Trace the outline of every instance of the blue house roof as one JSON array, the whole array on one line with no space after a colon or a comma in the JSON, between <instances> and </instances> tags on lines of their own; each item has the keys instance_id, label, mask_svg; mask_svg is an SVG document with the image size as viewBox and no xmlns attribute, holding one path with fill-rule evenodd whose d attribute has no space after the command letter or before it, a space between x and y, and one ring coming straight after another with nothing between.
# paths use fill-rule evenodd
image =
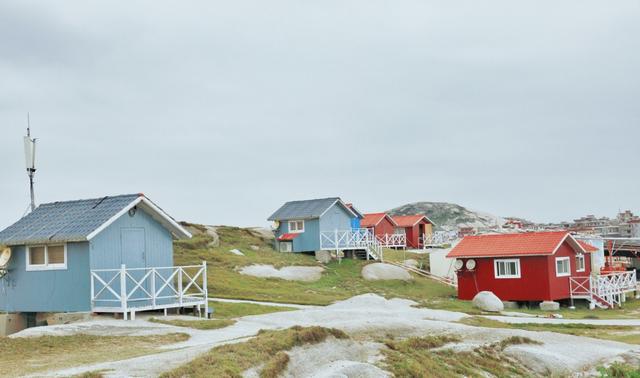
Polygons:
<instances>
[{"instance_id":1,"label":"blue house roof","mask_svg":"<svg viewBox=\"0 0 640 378\"><path fill-rule=\"evenodd\" d=\"M174 220L142 194L128 194L126 195L110 196L92 199L55 202L42 204L33 211L12 225L0 232L0 244L11 246L15 245L57 242L69 242L89 240L133 207L141 207L155 219L165 226L176 238L192 236Z\"/></svg>"},{"instance_id":2,"label":"blue house roof","mask_svg":"<svg viewBox=\"0 0 640 378\"><path fill-rule=\"evenodd\" d=\"M353 212L349 207L345 205L339 197L329 197L329 198L295 201L287 202L268 218L269 221L278 221L296 219L309 219L318 218L324 214L327 210L337 203L345 209L355 217L359 217L359 215Z\"/></svg>"}]
</instances>

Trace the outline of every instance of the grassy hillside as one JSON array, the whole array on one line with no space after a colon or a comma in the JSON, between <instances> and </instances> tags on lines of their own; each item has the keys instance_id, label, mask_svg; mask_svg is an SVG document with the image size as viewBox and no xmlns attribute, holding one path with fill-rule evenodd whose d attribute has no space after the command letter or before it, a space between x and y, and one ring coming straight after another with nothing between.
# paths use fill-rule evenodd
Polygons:
<instances>
[{"instance_id":1,"label":"grassy hillside","mask_svg":"<svg viewBox=\"0 0 640 378\"><path fill-rule=\"evenodd\" d=\"M272 241L266 239L258 233L252 230L232 227L220 227L216 230L220 238L220 245L215 247L209 245L213 240L201 226L192 225L191 229L195 230L195 236L190 240L176 241L175 246L175 261L176 265L197 264L206 259L208 266L208 280L210 297L249 299L274 302L323 305L364 293L377 293L386 297L399 297L417 300L432 299L449 300L455 293L454 289L431 280L418 278L411 282L394 281L374 282L366 281L361 278L360 271L367 261L344 259L341 263L333 262L325 266L325 272L320 280L315 282L301 282L267 278L260 278L238 274L238 269L243 266L255 264L271 264L277 267L292 265L304 265L321 266L311 255L279 253L272 248ZM246 256L237 256L228 251L232 249L240 249ZM408 253L407 258L413 257Z\"/></svg>"}]
</instances>

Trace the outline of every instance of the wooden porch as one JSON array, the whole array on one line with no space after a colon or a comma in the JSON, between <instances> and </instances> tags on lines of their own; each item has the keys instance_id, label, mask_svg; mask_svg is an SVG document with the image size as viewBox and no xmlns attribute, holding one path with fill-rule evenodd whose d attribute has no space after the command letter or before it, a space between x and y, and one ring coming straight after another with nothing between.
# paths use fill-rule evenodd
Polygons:
<instances>
[{"instance_id":1,"label":"wooden porch","mask_svg":"<svg viewBox=\"0 0 640 378\"><path fill-rule=\"evenodd\" d=\"M590 303L590 307L609 308L620 306L625 302L627 293L634 292L638 290L636 270L622 272L616 272L585 277L570 277L569 279L571 300L578 299L587 299Z\"/></svg>"},{"instance_id":2,"label":"wooden porch","mask_svg":"<svg viewBox=\"0 0 640 378\"><path fill-rule=\"evenodd\" d=\"M194 308L201 316L203 311L206 317L208 309L207 268L206 261L202 265L144 268L128 268L123 264L120 269L99 269L91 270L91 308L94 313L121 313L126 321L129 314L131 319L135 320L136 311L164 310L166 316L168 308Z\"/></svg>"},{"instance_id":3,"label":"wooden porch","mask_svg":"<svg viewBox=\"0 0 640 378\"><path fill-rule=\"evenodd\" d=\"M383 261L383 248L371 230L367 229L353 229L349 230L337 230L320 232L320 249L332 251L357 250L362 250L366 251L367 259L371 259Z\"/></svg>"}]
</instances>

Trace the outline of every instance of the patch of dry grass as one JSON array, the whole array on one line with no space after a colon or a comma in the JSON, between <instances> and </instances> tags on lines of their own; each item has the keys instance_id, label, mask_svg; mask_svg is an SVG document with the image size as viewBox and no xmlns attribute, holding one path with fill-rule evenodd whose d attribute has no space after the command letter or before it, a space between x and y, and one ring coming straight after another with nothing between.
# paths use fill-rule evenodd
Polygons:
<instances>
[{"instance_id":1,"label":"patch of dry grass","mask_svg":"<svg viewBox=\"0 0 640 378\"><path fill-rule=\"evenodd\" d=\"M188 340L189 336L181 333L147 336L98 336L90 335L56 336L47 336L24 338L16 338L0 337L0 370L6 376L19 376L57 369L69 368L75 366L125 359L150 354L157 353L160 346ZM97 375L89 375L86 377L94 377Z\"/></svg>"},{"instance_id":2,"label":"patch of dry grass","mask_svg":"<svg viewBox=\"0 0 640 378\"><path fill-rule=\"evenodd\" d=\"M265 377L273 377L285 370L288 363L288 357L285 352L296 346L321 343L331 336L342 340L349 337L341 330L319 327L301 327L297 326L289 329L277 331L260 331L256 337L242 343L224 345L217 347L188 363L162 375L163 378L204 377L238 377L245 371L251 368L263 365L262 371Z\"/></svg>"},{"instance_id":3,"label":"patch of dry grass","mask_svg":"<svg viewBox=\"0 0 640 378\"><path fill-rule=\"evenodd\" d=\"M509 345L520 343L537 343L531 339L521 338L509 338L499 342L476 348L472 351L457 352L449 348L437 349L447 344L460 341L460 337L444 336L429 336L421 338L410 338L400 341L390 340L385 343L389 349L383 351L385 358L383 367L390 371L397 377L433 377L438 378L461 377L484 377L488 376L505 377L526 377L534 374L516 360L505 355L501 352Z\"/></svg>"}]
</instances>

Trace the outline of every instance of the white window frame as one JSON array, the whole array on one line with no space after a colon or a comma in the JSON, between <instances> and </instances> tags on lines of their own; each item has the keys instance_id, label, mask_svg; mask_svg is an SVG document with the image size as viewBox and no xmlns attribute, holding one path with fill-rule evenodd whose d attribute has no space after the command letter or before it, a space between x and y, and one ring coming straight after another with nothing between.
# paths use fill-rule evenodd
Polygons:
<instances>
[{"instance_id":1,"label":"white window frame","mask_svg":"<svg viewBox=\"0 0 640 378\"><path fill-rule=\"evenodd\" d=\"M494 277L497 279L517 279L521 278L521 270L520 259L495 259L494 262ZM515 274L503 275L499 275L498 264L502 262L506 264L515 262L516 263L516 267L517 273Z\"/></svg>"},{"instance_id":2,"label":"white window frame","mask_svg":"<svg viewBox=\"0 0 640 378\"><path fill-rule=\"evenodd\" d=\"M555 263L556 277L566 277L571 275L571 270L570 257L566 256L568 257L556 257L555 259ZM568 271L569 272L564 273L560 273L558 270L558 262L560 261L567 261Z\"/></svg>"},{"instance_id":3,"label":"white window frame","mask_svg":"<svg viewBox=\"0 0 640 378\"><path fill-rule=\"evenodd\" d=\"M305 224L304 220L290 220L289 222L288 220L288 225L289 233L303 233L305 230ZM302 223L302 228L300 229L297 228L297 223L300 222ZM295 230L291 228L293 223L295 226Z\"/></svg>"},{"instance_id":4,"label":"white window frame","mask_svg":"<svg viewBox=\"0 0 640 378\"><path fill-rule=\"evenodd\" d=\"M576 257L576 272L585 272L586 270L586 260L584 254L577 254ZM582 267L580 270L580 265L577 260L581 260L582 262Z\"/></svg>"},{"instance_id":5,"label":"white window frame","mask_svg":"<svg viewBox=\"0 0 640 378\"><path fill-rule=\"evenodd\" d=\"M65 242L64 244L36 245L26 246L25 250L26 256L25 260L26 264L26 271L38 271L61 270L67 270L67 245ZM49 247L53 247L56 246L64 246L64 263L60 264L49 264L48 249ZM32 265L30 259L30 248L43 247L44 249L44 255L45 263L43 264Z\"/></svg>"}]
</instances>

